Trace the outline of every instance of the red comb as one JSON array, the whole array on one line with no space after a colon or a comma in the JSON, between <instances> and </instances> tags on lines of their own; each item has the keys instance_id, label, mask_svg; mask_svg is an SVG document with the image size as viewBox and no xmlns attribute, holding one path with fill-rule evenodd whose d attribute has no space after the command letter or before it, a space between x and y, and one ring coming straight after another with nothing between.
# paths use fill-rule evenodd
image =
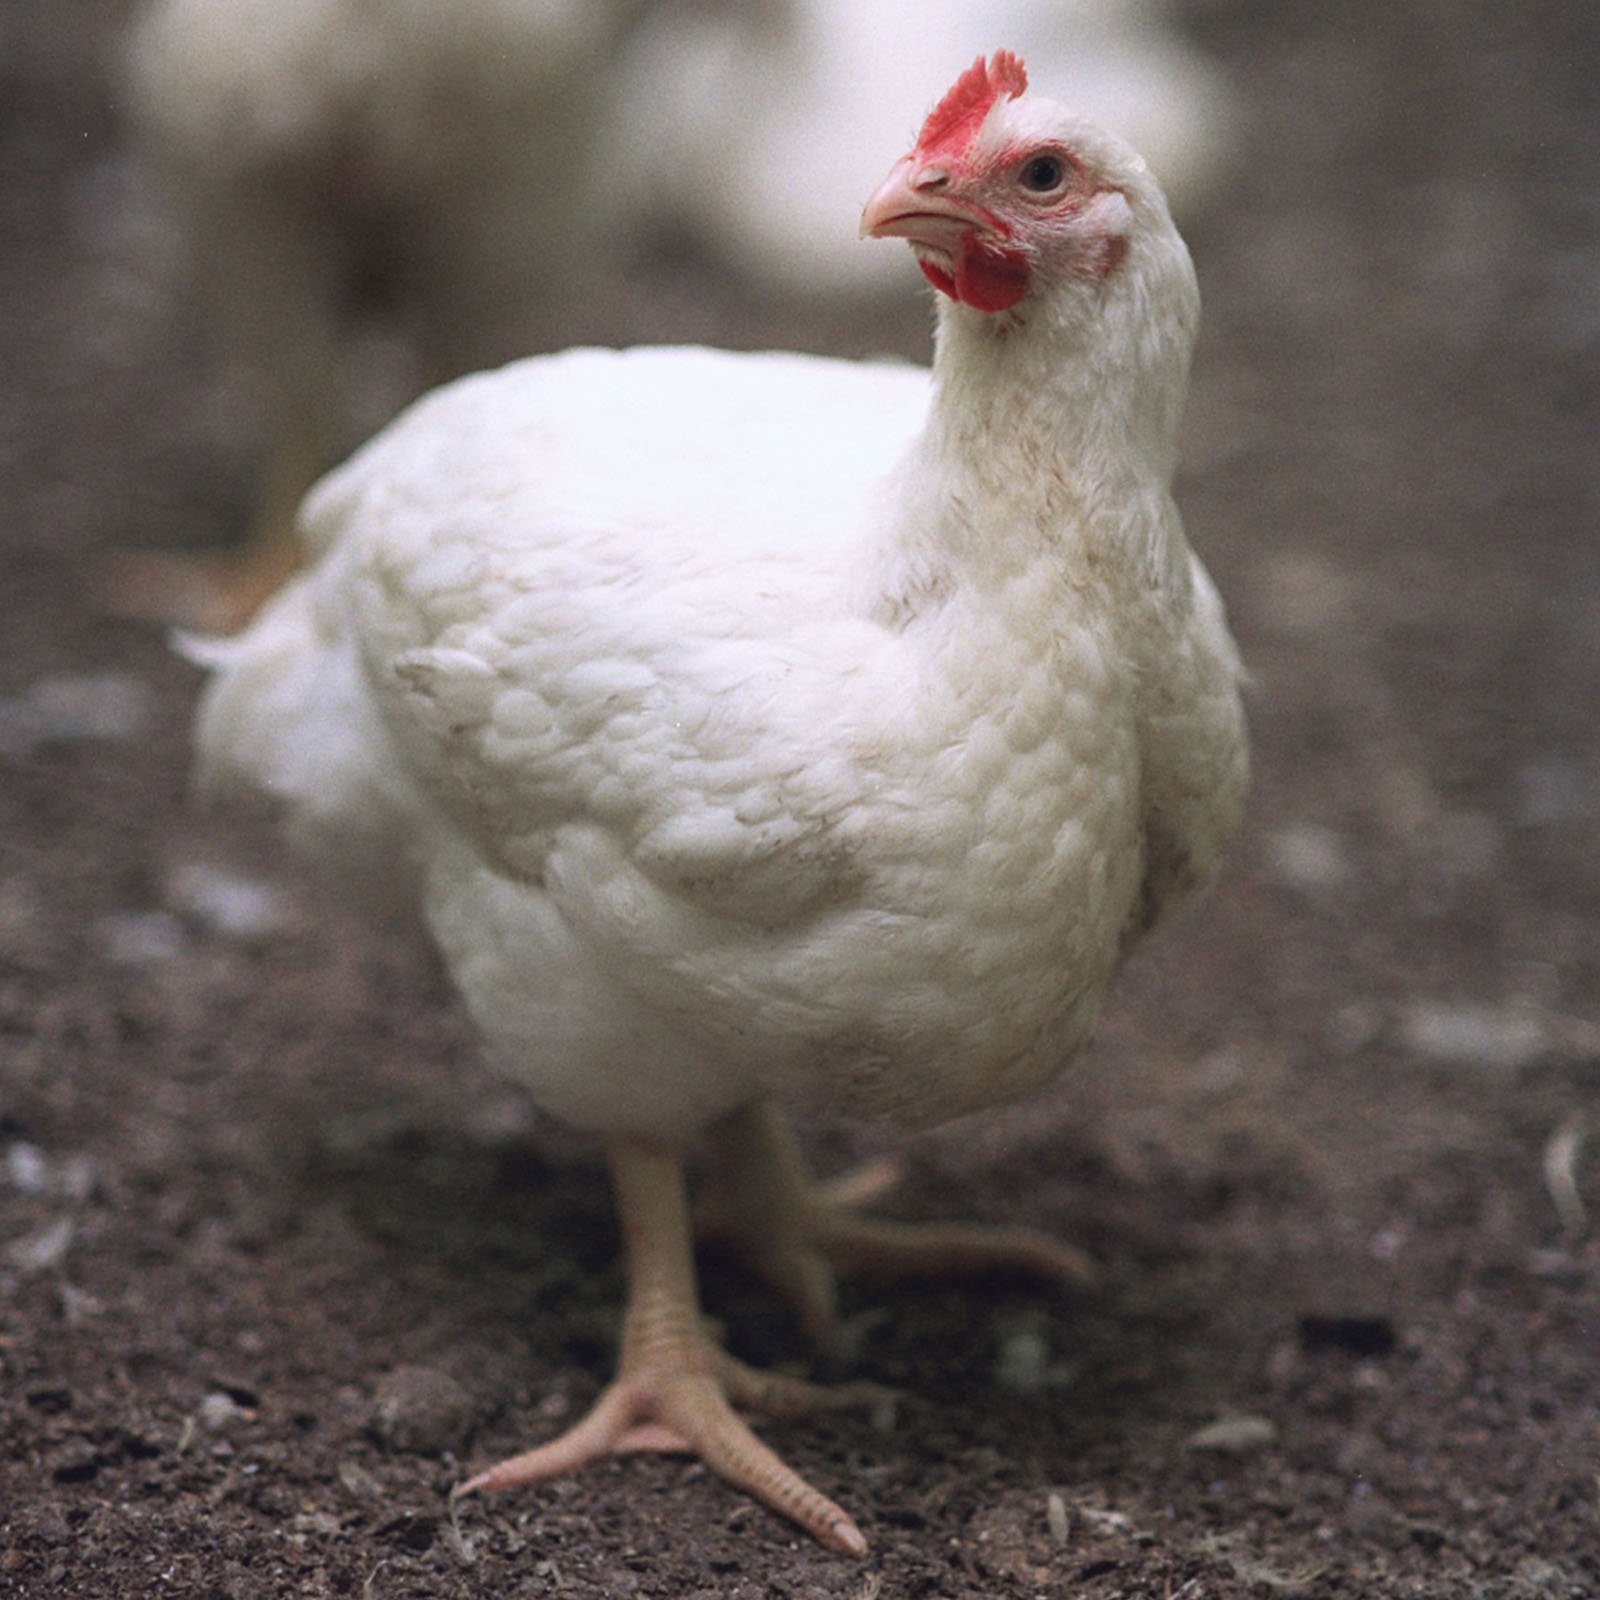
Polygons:
<instances>
[{"instance_id":1,"label":"red comb","mask_svg":"<svg viewBox=\"0 0 1600 1600\"><path fill-rule=\"evenodd\" d=\"M926 119L918 138L917 149L922 156L962 150L1001 96L1017 97L1027 90L1027 75L1022 61L1010 51L998 50L987 62L980 56L953 84Z\"/></svg>"}]
</instances>

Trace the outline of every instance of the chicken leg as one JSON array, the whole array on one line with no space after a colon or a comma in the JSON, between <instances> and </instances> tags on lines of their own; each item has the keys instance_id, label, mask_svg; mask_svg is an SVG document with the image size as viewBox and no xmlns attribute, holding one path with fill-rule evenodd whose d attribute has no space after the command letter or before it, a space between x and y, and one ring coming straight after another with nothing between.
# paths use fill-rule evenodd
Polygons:
<instances>
[{"instance_id":1,"label":"chicken leg","mask_svg":"<svg viewBox=\"0 0 1600 1600\"><path fill-rule=\"evenodd\" d=\"M1095 1281L1095 1268L1083 1253L1034 1229L957 1223L907 1223L863 1216L856 1207L893 1183L892 1172L879 1165L818 1186L808 1177L795 1139L775 1107L763 1101L730 1114L711 1129L706 1191L699 1215L701 1237L726 1250L768 1282L793 1308L810 1336L824 1338L837 1320L837 1274L848 1271L883 1280L1013 1275L1080 1287Z\"/></svg>"},{"instance_id":2,"label":"chicken leg","mask_svg":"<svg viewBox=\"0 0 1600 1600\"><path fill-rule=\"evenodd\" d=\"M617 1374L588 1414L558 1439L494 1465L459 1487L457 1494L508 1489L557 1477L603 1455L645 1450L684 1451L698 1455L712 1471L782 1514L832 1549L858 1557L867 1543L849 1515L806 1482L758 1439L731 1407L734 1402L765 1411L790 1415L860 1403L884 1393L870 1384L829 1389L748 1368L717 1348L702 1329L681 1153L674 1147L641 1139L617 1136L607 1145L630 1278Z\"/></svg>"},{"instance_id":3,"label":"chicken leg","mask_svg":"<svg viewBox=\"0 0 1600 1600\"><path fill-rule=\"evenodd\" d=\"M296 515L303 495L333 460L333 451L314 429L288 431L269 454L261 471L257 508L249 531L237 549L213 555L118 549L103 558L94 581L95 599L111 614L134 620L163 622L207 633L236 633L299 567L304 556L296 531Z\"/></svg>"}]
</instances>

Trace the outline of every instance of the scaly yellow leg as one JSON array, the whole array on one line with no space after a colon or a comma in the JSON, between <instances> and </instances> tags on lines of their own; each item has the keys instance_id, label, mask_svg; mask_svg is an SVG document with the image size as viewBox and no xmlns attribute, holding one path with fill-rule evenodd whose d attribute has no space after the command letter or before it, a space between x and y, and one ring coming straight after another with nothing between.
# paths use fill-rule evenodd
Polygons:
<instances>
[{"instance_id":1,"label":"scaly yellow leg","mask_svg":"<svg viewBox=\"0 0 1600 1600\"><path fill-rule=\"evenodd\" d=\"M784 1515L831 1548L859 1557L867 1543L849 1516L787 1466L732 1410L733 1401L791 1413L850 1404L882 1394L869 1385L831 1390L751 1370L717 1350L702 1329L681 1153L673 1147L633 1138L615 1138L607 1145L627 1259L629 1287L617 1374L587 1415L559 1438L491 1467L461 1486L457 1494L502 1490L547 1480L608 1454L642 1450L684 1451L698 1455L712 1471Z\"/></svg>"}]
</instances>

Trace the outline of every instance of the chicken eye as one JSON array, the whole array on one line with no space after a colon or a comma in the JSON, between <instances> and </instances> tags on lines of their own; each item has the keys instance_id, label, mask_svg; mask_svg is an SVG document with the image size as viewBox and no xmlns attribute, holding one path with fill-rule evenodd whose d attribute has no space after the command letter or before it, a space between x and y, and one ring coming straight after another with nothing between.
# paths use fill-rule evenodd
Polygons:
<instances>
[{"instance_id":1,"label":"chicken eye","mask_svg":"<svg viewBox=\"0 0 1600 1600\"><path fill-rule=\"evenodd\" d=\"M1023 188L1035 193L1047 193L1059 187L1065 175L1064 165L1060 157L1043 152L1029 159L1019 172L1019 180Z\"/></svg>"}]
</instances>

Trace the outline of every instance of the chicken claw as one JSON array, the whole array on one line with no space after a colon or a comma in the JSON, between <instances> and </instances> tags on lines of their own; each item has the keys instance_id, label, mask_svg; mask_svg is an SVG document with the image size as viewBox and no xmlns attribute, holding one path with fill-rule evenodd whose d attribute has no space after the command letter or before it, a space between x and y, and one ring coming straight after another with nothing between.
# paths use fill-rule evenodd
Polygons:
<instances>
[{"instance_id":1,"label":"chicken claw","mask_svg":"<svg viewBox=\"0 0 1600 1600\"><path fill-rule=\"evenodd\" d=\"M862 1216L856 1208L891 1188L899 1175L895 1163L878 1161L820 1185L808 1178L794 1140L774 1107L763 1103L732 1114L713 1128L708 1190L698 1215L700 1237L727 1251L764 1279L793 1307L806 1333L824 1339L837 1321L837 1274L853 1272L882 1281L1012 1275L1080 1288L1096 1281L1096 1268L1084 1253L1035 1229L965 1223L911 1223Z\"/></svg>"},{"instance_id":2,"label":"chicken claw","mask_svg":"<svg viewBox=\"0 0 1600 1600\"><path fill-rule=\"evenodd\" d=\"M786 1465L732 1409L735 1403L786 1416L877 1401L888 1391L867 1383L831 1389L750 1368L714 1346L701 1328L680 1156L674 1149L642 1140L616 1138L608 1146L631 1279L617 1374L588 1413L559 1438L488 1468L458 1487L455 1496L516 1488L562 1475L604 1455L648 1451L695 1453L713 1472L788 1518L829 1547L854 1557L866 1553L867 1542L849 1515Z\"/></svg>"}]
</instances>

